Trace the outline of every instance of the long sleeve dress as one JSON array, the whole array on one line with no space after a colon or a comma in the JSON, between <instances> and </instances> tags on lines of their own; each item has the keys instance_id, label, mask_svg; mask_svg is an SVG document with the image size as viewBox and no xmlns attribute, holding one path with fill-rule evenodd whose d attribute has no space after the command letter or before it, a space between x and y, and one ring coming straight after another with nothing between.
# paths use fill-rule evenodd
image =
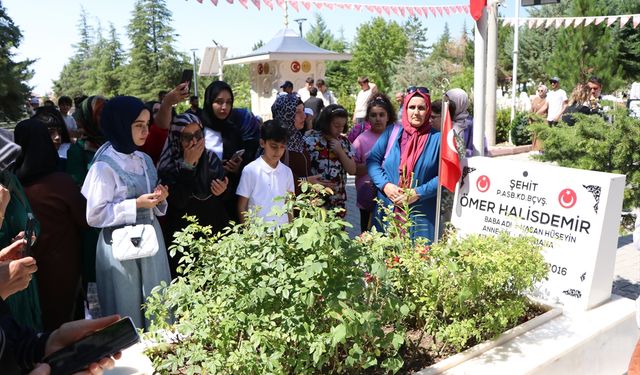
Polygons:
<instances>
[{"instance_id":1,"label":"long sleeve dress","mask_svg":"<svg viewBox=\"0 0 640 375\"><path fill-rule=\"evenodd\" d=\"M102 228L98 242L96 258L96 271L99 301L103 315L118 314L131 317L137 327L147 328L149 323L145 319L141 306L154 288L163 281L170 283L170 274L165 245L161 229L155 216L165 215L167 208L166 201L152 209L136 209L136 198L143 194L150 193L157 183L157 173L149 156L139 151L128 154L118 152L110 145L106 144L97 152L95 161L88 173L81 191L87 199L87 223L92 226ZM131 224L153 224L160 249L154 256L124 261L114 259L111 247L111 236L114 229Z\"/></svg>"}]
</instances>

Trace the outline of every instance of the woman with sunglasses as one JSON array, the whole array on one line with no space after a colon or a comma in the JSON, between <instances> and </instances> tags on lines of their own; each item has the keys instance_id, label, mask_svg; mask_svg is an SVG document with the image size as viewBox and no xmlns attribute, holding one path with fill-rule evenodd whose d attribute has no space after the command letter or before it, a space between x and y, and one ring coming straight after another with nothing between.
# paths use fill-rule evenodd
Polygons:
<instances>
[{"instance_id":1,"label":"woman with sunglasses","mask_svg":"<svg viewBox=\"0 0 640 375\"><path fill-rule=\"evenodd\" d=\"M343 208L339 216L344 217L346 213L346 185L347 173L354 175L356 171L356 164L353 159L354 153L351 143L341 134L348 119L348 113L342 106L334 104L326 107L321 111L316 121L317 130L310 130L305 135L306 148L310 156L311 175L319 175L325 180L334 184L333 195L329 196L325 204L326 208Z\"/></svg>"},{"instance_id":2,"label":"woman with sunglasses","mask_svg":"<svg viewBox=\"0 0 640 375\"><path fill-rule=\"evenodd\" d=\"M407 203L410 209L409 216L412 222L410 233L412 238L423 237L433 241L435 217L436 195L438 183L438 158L440 147L439 133L430 126L431 101L428 89L421 86L407 92L403 104L401 129L387 128L375 144L367 160L367 168L372 181L378 189L378 197L385 206L392 206L395 211L402 210ZM383 230L382 222L383 210L377 206L375 214L376 218L374 224L378 230Z\"/></svg>"},{"instance_id":3,"label":"woman with sunglasses","mask_svg":"<svg viewBox=\"0 0 640 375\"><path fill-rule=\"evenodd\" d=\"M173 240L173 234L187 226L188 222L183 215L196 216L201 226L210 225L214 234L222 230L229 222L229 216L225 208L224 201L229 198L229 194L224 194L227 190L228 178L224 176L223 164L214 151L205 149L204 128L197 116L189 113L185 113L174 117L165 146L162 152L158 166L158 173L161 184L167 185L171 194L168 198L169 206L163 228L165 243L170 244ZM172 277L177 277L176 271L180 254L169 258Z\"/></svg>"},{"instance_id":4,"label":"woman with sunglasses","mask_svg":"<svg viewBox=\"0 0 640 375\"><path fill-rule=\"evenodd\" d=\"M355 182L357 197L357 205L360 211L360 218L361 232L367 231L370 227L370 220L375 204L374 200L376 192L376 188L371 181L367 169L366 160L379 137L389 125L393 125L397 121L396 114L390 100L385 94L376 94L367 104L365 121L370 124L370 128L358 136L353 143L353 147L355 151L354 159L356 163L356 178Z\"/></svg>"}]
</instances>

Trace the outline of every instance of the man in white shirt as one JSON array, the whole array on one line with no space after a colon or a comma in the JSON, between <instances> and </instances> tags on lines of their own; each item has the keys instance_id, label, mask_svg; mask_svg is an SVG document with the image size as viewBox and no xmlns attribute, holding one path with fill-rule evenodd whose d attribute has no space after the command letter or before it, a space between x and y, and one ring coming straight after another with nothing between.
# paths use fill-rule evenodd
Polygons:
<instances>
[{"instance_id":1,"label":"man in white shirt","mask_svg":"<svg viewBox=\"0 0 640 375\"><path fill-rule=\"evenodd\" d=\"M356 97L355 107L353 117L353 123L356 124L363 122L366 116L366 108L368 100L371 94L375 89L375 85L369 83L369 78L365 76L358 78L358 83L361 88Z\"/></svg>"},{"instance_id":2,"label":"man in white shirt","mask_svg":"<svg viewBox=\"0 0 640 375\"><path fill-rule=\"evenodd\" d=\"M331 104L338 104L336 99L332 91L328 89L323 79L318 79L316 82L316 86L322 95L321 94L321 99L322 99L325 107Z\"/></svg>"},{"instance_id":3,"label":"man in white shirt","mask_svg":"<svg viewBox=\"0 0 640 375\"><path fill-rule=\"evenodd\" d=\"M310 94L309 89L313 87L314 87L314 80L312 77L308 77L305 82L305 87L302 88L298 90L298 94L303 102L305 102L308 98L309 100Z\"/></svg>"},{"instance_id":4,"label":"man in white shirt","mask_svg":"<svg viewBox=\"0 0 640 375\"><path fill-rule=\"evenodd\" d=\"M550 79L551 89L547 95L548 110L547 115L547 120L549 125L553 125L557 124L565 110L568 104L568 98L566 92L562 89L560 89L558 77L553 77Z\"/></svg>"}]
</instances>

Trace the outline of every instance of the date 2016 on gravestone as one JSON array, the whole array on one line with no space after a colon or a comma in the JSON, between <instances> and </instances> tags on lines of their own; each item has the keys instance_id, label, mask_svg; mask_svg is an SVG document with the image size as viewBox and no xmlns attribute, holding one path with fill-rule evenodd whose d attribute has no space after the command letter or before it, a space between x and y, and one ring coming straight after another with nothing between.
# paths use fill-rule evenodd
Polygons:
<instances>
[{"instance_id":1,"label":"date 2016 on gravestone","mask_svg":"<svg viewBox=\"0 0 640 375\"><path fill-rule=\"evenodd\" d=\"M461 236L474 233L491 235L506 231L512 235L532 235L543 248L543 254L549 266L549 279L539 285L536 296L553 303L560 303L570 310L588 310L608 300L611 294L625 179L623 175L559 167L535 162L522 162L481 157L474 157L463 161L463 174L456 190L452 221Z\"/></svg>"}]
</instances>

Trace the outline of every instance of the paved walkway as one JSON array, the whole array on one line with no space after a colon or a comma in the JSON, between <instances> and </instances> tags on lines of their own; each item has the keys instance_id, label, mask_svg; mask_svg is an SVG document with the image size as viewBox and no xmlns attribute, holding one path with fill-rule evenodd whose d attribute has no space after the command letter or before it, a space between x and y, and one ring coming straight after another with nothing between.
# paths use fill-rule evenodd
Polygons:
<instances>
[{"instance_id":1,"label":"paved walkway","mask_svg":"<svg viewBox=\"0 0 640 375\"><path fill-rule=\"evenodd\" d=\"M612 289L612 293L626 298L635 299L640 295L640 252L634 249L632 241L632 237L630 234L625 236L620 236L618 240L618 244ZM353 237L360 233L360 224L359 211L355 204L356 195L353 176L349 176L347 186L347 194L348 198L346 220L354 226L348 229L348 233ZM515 155L500 156L515 160L531 161L529 152Z\"/></svg>"}]
</instances>

